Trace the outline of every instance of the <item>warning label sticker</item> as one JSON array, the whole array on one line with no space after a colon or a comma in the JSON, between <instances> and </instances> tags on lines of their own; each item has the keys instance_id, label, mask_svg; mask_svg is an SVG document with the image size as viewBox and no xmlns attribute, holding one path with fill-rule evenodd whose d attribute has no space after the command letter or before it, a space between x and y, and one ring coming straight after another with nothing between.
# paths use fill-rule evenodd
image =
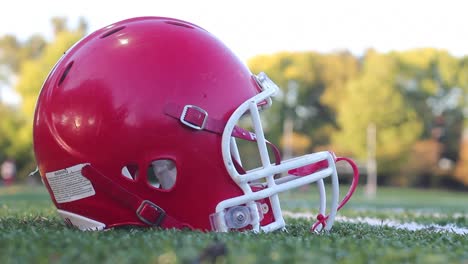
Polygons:
<instances>
[{"instance_id":1,"label":"warning label sticker","mask_svg":"<svg viewBox=\"0 0 468 264\"><path fill-rule=\"evenodd\" d=\"M51 188L57 203L64 203L73 201L85 198L91 196L95 195L95 191L90 181L82 175L81 170L84 166L88 165L88 162L83 164L79 164L65 169L46 173L46 177L49 184Z\"/></svg>"}]
</instances>

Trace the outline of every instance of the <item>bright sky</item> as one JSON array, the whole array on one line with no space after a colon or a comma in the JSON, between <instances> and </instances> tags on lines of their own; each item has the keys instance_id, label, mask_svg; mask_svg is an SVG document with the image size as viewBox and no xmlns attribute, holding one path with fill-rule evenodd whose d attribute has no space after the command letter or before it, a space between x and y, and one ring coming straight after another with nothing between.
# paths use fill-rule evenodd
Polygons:
<instances>
[{"instance_id":1,"label":"bright sky","mask_svg":"<svg viewBox=\"0 0 468 264\"><path fill-rule=\"evenodd\" d=\"M286 50L313 50L323 52L346 49L358 55L371 47L383 52L422 47L431 47L447 49L455 56L468 55L468 1L460 0L433 1L429 0L393 0L389 1L367 0L289 0L285 1L265 0L243 0L227 1L217 0L128 0L124 1L90 0L71 1L63 0L13 0L0 5L0 36L9 32L23 39L34 33L40 33L50 37L52 35L51 16L67 16L71 26L75 26L80 16L88 20L90 32L120 20L136 16L163 16L179 18L197 24L211 32L223 41L244 61L257 54L266 54Z\"/></svg>"}]
</instances>

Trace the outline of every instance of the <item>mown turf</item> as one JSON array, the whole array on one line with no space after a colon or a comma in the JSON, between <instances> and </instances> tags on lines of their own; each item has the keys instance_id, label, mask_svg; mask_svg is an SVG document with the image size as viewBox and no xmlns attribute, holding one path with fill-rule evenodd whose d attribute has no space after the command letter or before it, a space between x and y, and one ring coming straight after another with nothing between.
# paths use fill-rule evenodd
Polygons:
<instances>
[{"instance_id":1,"label":"mown turf","mask_svg":"<svg viewBox=\"0 0 468 264\"><path fill-rule=\"evenodd\" d=\"M23 188L18 187L0 190L0 263L198 263L200 259L209 263L210 256L220 255L215 263L419 263L468 263L468 236L442 232L436 233L426 230L413 232L386 227L338 222L330 233L318 235L309 233L310 221L303 219L288 219L288 232L278 232L266 234L238 233L230 233L226 234L133 228L112 230L104 232L83 232L65 227L56 214L47 194L40 188ZM401 213L386 209L393 208L403 208L403 213L408 212L419 202L426 203L429 196L445 196L446 202L429 207L431 212L446 212L446 204L452 204L449 214L459 212L466 214L467 206L466 200L468 195L464 193L453 194L444 192L424 192L409 190L384 189L375 201L365 199L362 194L358 193L355 200L341 215L352 217L368 210L369 214L386 216L401 219ZM297 210L303 195L308 196L309 192L284 194L284 210ZM401 200L413 201L407 210L405 205L396 201L388 202L381 214L378 209L385 200L386 191L391 196L396 193ZM419 221L417 216L408 215L407 220ZM456 224L462 227L467 227L467 221L463 220ZM311 205L307 204L303 209L308 211ZM366 203L364 207L359 206L359 202Z\"/></svg>"}]
</instances>

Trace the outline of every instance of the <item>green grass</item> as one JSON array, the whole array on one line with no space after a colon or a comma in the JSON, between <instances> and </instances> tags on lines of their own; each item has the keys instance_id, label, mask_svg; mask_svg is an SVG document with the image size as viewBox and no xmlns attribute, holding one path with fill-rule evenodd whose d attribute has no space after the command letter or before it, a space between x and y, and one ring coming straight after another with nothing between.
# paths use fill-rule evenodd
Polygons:
<instances>
[{"instance_id":1,"label":"green grass","mask_svg":"<svg viewBox=\"0 0 468 264\"><path fill-rule=\"evenodd\" d=\"M464 226L468 226L468 192L452 192L437 190L409 189L403 188L379 188L376 198L370 199L364 194L363 188L358 188L350 201L338 214L350 217L371 217L384 220L389 219L397 220L407 222L413 221L424 224L439 224L444 225L448 223L454 223ZM308 190L299 192L289 192L282 195L282 208L293 212L312 212L318 207L318 199L312 199L318 197L313 192L317 190L313 187ZM341 192L346 192L344 185Z\"/></svg>"},{"instance_id":2,"label":"green grass","mask_svg":"<svg viewBox=\"0 0 468 264\"><path fill-rule=\"evenodd\" d=\"M428 230L414 231L399 230L383 226L372 226L365 224L336 223L330 233L319 235L308 233L312 220L300 219L287 219L288 232L278 232L266 234L236 233L219 234L188 231L158 230L137 228L119 229L102 232L83 232L65 227L58 217L48 195L42 187L14 187L0 190L0 263L196 263L201 255L214 245L225 249L225 254L217 259L217 263L429 263L468 263L468 236L444 232L435 233ZM363 216L398 219L403 221L430 222L432 218L430 213L443 213L445 223L455 223L461 227L468 227L466 216L468 212L468 194L437 191L427 191L385 188L380 190L377 198L373 200L367 199L360 191L341 214L348 217ZM281 198L284 210L302 212L313 211L315 204L304 201L317 197L312 191L288 193ZM422 213L410 215L415 210ZM431 222L436 223L438 218Z\"/></svg>"}]
</instances>

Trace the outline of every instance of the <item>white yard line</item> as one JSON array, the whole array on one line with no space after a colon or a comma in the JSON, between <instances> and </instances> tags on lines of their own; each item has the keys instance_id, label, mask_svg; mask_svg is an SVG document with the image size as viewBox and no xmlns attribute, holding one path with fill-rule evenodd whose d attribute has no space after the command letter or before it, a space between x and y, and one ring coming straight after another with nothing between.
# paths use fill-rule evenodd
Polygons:
<instances>
[{"instance_id":1,"label":"white yard line","mask_svg":"<svg viewBox=\"0 0 468 264\"><path fill-rule=\"evenodd\" d=\"M468 228L459 227L454 224L441 225L435 224L431 224L427 225L414 222L401 222L394 220L385 220L376 218L366 217L361 217L351 218L343 216L337 216L335 220L339 222L354 223L364 223L373 226L384 226L391 227L397 229L402 229L410 231L424 230L434 232L447 232L459 234L464 235L468 235ZM317 216L309 213L295 213L286 211L282 213L285 217L298 218L302 218L315 219Z\"/></svg>"},{"instance_id":2,"label":"white yard line","mask_svg":"<svg viewBox=\"0 0 468 264\"><path fill-rule=\"evenodd\" d=\"M433 212L433 210L429 209L416 210L412 209L398 208L384 208L386 209L381 209L377 210L380 212L387 213L409 214L416 216L428 217L439 218L444 218L448 217L457 218L463 217L468 218L468 213L461 213L457 212L453 213L447 213ZM369 208L363 207L361 208L354 208L352 209L358 211L362 212L371 211L375 211L375 208Z\"/></svg>"}]
</instances>

